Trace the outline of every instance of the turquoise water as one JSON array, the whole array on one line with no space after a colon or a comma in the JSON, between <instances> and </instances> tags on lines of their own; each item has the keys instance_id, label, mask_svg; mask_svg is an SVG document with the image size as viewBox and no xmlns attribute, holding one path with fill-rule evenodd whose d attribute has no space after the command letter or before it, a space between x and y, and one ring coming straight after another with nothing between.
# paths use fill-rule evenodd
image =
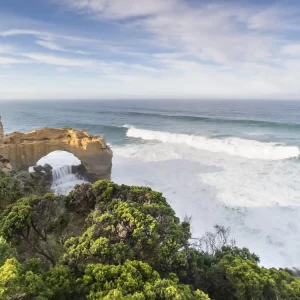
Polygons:
<instances>
[{"instance_id":1,"label":"turquoise water","mask_svg":"<svg viewBox=\"0 0 300 300\"><path fill-rule=\"evenodd\" d=\"M194 236L200 236L217 224L230 227L232 234L239 246L245 246L258 253L264 265L282 267L300 267L300 208L300 165L298 160L300 143L300 102L251 101L125 101L71 102L21 102L0 103L0 111L6 132L19 131L27 131L45 126L61 127L66 126L87 130L95 134L103 135L114 151L112 180L128 184L148 185L162 192L180 217L192 216L192 228Z\"/></svg>"}]
</instances>

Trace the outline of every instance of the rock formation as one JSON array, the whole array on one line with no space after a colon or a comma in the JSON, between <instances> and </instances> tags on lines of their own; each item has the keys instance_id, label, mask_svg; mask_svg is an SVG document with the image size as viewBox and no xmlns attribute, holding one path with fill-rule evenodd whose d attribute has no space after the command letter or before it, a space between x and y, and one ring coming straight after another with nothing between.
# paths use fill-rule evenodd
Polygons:
<instances>
[{"instance_id":1,"label":"rock formation","mask_svg":"<svg viewBox=\"0 0 300 300\"><path fill-rule=\"evenodd\" d=\"M71 128L60 128L58 129L46 127L42 129L32 131L27 133L15 132L1 137L1 131L3 136L2 122L1 124L0 131L0 154L9 160L13 168L17 170L27 170L31 166L36 165L37 161L46 155L54 151L59 150L67 151L73 154L80 159L87 171L88 179L92 182L98 179L110 179L112 160L112 151L101 136L90 135L87 131L81 130L75 130Z\"/></svg>"},{"instance_id":2,"label":"rock formation","mask_svg":"<svg viewBox=\"0 0 300 300\"><path fill-rule=\"evenodd\" d=\"M10 163L8 162L10 161L1 155L0 156L0 172L3 172L7 174L11 173L13 170L13 169Z\"/></svg>"},{"instance_id":3,"label":"rock formation","mask_svg":"<svg viewBox=\"0 0 300 300\"><path fill-rule=\"evenodd\" d=\"M0 142L1 140L2 139L4 135L4 131L3 126L1 119L1 115L0 118Z\"/></svg>"},{"instance_id":4,"label":"rock formation","mask_svg":"<svg viewBox=\"0 0 300 300\"><path fill-rule=\"evenodd\" d=\"M24 171L20 171L14 175L14 179L21 183L20 184L20 185L26 194L44 195L46 193L51 191L52 178L43 173L32 172Z\"/></svg>"}]
</instances>

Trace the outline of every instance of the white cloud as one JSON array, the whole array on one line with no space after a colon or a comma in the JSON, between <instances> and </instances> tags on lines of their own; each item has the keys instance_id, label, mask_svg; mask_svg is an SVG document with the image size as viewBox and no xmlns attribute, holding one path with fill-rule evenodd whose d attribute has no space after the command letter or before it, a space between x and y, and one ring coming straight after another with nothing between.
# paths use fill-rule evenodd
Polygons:
<instances>
[{"instance_id":1,"label":"white cloud","mask_svg":"<svg viewBox=\"0 0 300 300\"><path fill-rule=\"evenodd\" d=\"M197 10L193 10L189 8L179 11L174 10L166 14L159 15L154 18L149 18L140 23L143 28L155 35L158 43L161 42L169 47L174 47L207 61L224 64L234 65L241 61L264 61L273 55L275 40L273 36L267 36L258 32L253 32L243 29L242 22L246 25L248 17L243 9L236 8L229 5L209 5L204 6ZM238 24L237 19L240 20Z\"/></svg>"},{"instance_id":2,"label":"white cloud","mask_svg":"<svg viewBox=\"0 0 300 300\"><path fill-rule=\"evenodd\" d=\"M83 12L93 15L97 17L101 17L115 19L137 17L152 15L159 13L163 11L167 11L171 5L179 4L179 2L175 0L163 0L165 1L157 0L144 1L138 0L128 0L124 1L114 0L64 0L64 2L72 8L77 10Z\"/></svg>"},{"instance_id":3,"label":"white cloud","mask_svg":"<svg viewBox=\"0 0 300 300\"><path fill-rule=\"evenodd\" d=\"M67 49L63 47L62 47L56 43L52 41L48 40L37 40L36 43L37 44L40 46L49 50L64 52L77 54L84 55L89 55L90 53L90 52L79 50L75 50Z\"/></svg>"},{"instance_id":4,"label":"white cloud","mask_svg":"<svg viewBox=\"0 0 300 300\"><path fill-rule=\"evenodd\" d=\"M279 2L264 9L257 11L253 14L249 16L247 22L249 29L260 30L272 30L270 31L277 30L300 30L300 25L298 19L299 8L292 5L287 2L281 6Z\"/></svg>"},{"instance_id":5,"label":"white cloud","mask_svg":"<svg viewBox=\"0 0 300 300\"><path fill-rule=\"evenodd\" d=\"M79 13L78 24L83 15L93 19L89 26L95 26L95 19L104 20L107 26L111 25L114 31L110 36L110 41L100 39L96 37L69 35L62 29L55 32L47 30L47 26L31 28L44 28L41 30L13 29L0 32L0 37L12 37L26 34L33 45L38 44L41 48L38 53L28 49L16 51L11 61L15 60L16 65L25 58L32 63L31 68L37 63L57 66L55 76L49 74L55 88L65 94L70 93L77 95L80 90L88 90L92 93L118 96L131 95L157 97L163 96L210 97L229 97L244 98L293 95L300 95L298 79L300 65L297 59L300 55L300 41L282 40L282 33L291 30L298 30L297 20L298 14L291 6L277 4L272 6L262 3L258 6L250 4L244 6L236 1L230 2L210 2L174 0L53 0L58 4L65 3L71 10ZM62 83L70 77L79 84L70 90ZM71 72L72 67L80 67L80 72ZM87 55L82 59L76 57L83 54ZM104 62L102 57L109 57Z\"/></svg>"},{"instance_id":6,"label":"white cloud","mask_svg":"<svg viewBox=\"0 0 300 300\"><path fill-rule=\"evenodd\" d=\"M39 40L35 42L37 43L37 44L41 46L50 50L61 51L66 51L66 50L55 43L50 41L40 40Z\"/></svg>"},{"instance_id":7,"label":"white cloud","mask_svg":"<svg viewBox=\"0 0 300 300\"><path fill-rule=\"evenodd\" d=\"M11 45L7 44L1 44L0 42L0 53L5 54L9 54L14 52L15 51L15 47Z\"/></svg>"},{"instance_id":8,"label":"white cloud","mask_svg":"<svg viewBox=\"0 0 300 300\"><path fill-rule=\"evenodd\" d=\"M72 59L64 58L53 55L49 55L41 53L24 53L21 55L30 59L35 62L40 63L52 65L70 67L92 67L94 63L90 60L86 60Z\"/></svg>"},{"instance_id":9,"label":"white cloud","mask_svg":"<svg viewBox=\"0 0 300 300\"><path fill-rule=\"evenodd\" d=\"M0 36L5 37L10 37L22 35L26 35L41 36L47 36L51 35L49 33L36 30L20 29L12 29L8 30L0 32Z\"/></svg>"},{"instance_id":10,"label":"white cloud","mask_svg":"<svg viewBox=\"0 0 300 300\"><path fill-rule=\"evenodd\" d=\"M8 57L1 57L0 55L0 65L6 65L17 64L21 64L28 63L28 60L25 60Z\"/></svg>"},{"instance_id":11,"label":"white cloud","mask_svg":"<svg viewBox=\"0 0 300 300\"><path fill-rule=\"evenodd\" d=\"M281 52L282 54L287 55L296 56L300 56L300 43L296 44L289 44L282 47Z\"/></svg>"},{"instance_id":12,"label":"white cloud","mask_svg":"<svg viewBox=\"0 0 300 300\"><path fill-rule=\"evenodd\" d=\"M89 55L96 50L106 44L107 42L96 39L88 38L81 36L77 36L64 34L56 32L34 30L28 29L9 29L11 30L0 31L0 37L8 38L6 37L28 36L32 38L36 44L48 50L57 51L82 55ZM0 45L0 53L6 53L7 45ZM87 46L91 46L94 51L81 50L82 45ZM12 51L13 49L16 53L16 48L10 45ZM38 37L38 40L33 39Z\"/></svg>"},{"instance_id":13,"label":"white cloud","mask_svg":"<svg viewBox=\"0 0 300 300\"><path fill-rule=\"evenodd\" d=\"M62 34L55 32L47 31L43 31L27 29L17 29L16 28L12 29L3 31L0 31L0 37L4 37L25 36L34 36L39 38L43 41L51 41L59 39L60 40L64 40L72 42L85 43L97 43L100 41L97 39L92 39L80 36L76 36L72 35Z\"/></svg>"},{"instance_id":14,"label":"white cloud","mask_svg":"<svg viewBox=\"0 0 300 300\"><path fill-rule=\"evenodd\" d=\"M272 55L272 49L274 40L274 36L268 36L259 33L258 29L270 29L270 23L263 23L263 16L267 15L272 23L282 19L284 14L278 9L267 8L262 10L248 8L228 3L224 4L202 4L198 2L192 6L183 1L177 0L162 1L158 0L150 0L146 1L134 0L121 1L117 0L63 0L65 4L81 13L85 13L95 18L121 20L136 16L134 20L126 23L129 29L140 30L152 35L151 43L165 48L187 53L203 60L221 64L231 64L241 60L262 60L269 59ZM257 29L254 33L245 28Z\"/></svg>"},{"instance_id":15,"label":"white cloud","mask_svg":"<svg viewBox=\"0 0 300 300\"><path fill-rule=\"evenodd\" d=\"M279 7L276 7L272 6L272 7L259 11L250 16L249 17L247 21L248 28L250 29L261 30L259 29L266 30L270 30L281 27L285 26L284 22L281 18L282 12Z\"/></svg>"}]
</instances>

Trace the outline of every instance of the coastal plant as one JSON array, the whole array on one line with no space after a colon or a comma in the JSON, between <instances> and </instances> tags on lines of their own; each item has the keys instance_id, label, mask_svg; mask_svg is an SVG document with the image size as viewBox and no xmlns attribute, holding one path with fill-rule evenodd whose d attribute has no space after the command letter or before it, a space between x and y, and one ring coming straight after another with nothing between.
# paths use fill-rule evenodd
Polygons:
<instances>
[{"instance_id":1,"label":"coastal plant","mask_svg":"<svg viewBox=\"0 0 300 300\"><path fill-rule=\"evenodd\" d=\"M279 300L290 299L295 300L300 298L300 282L296 271L262 267L259 263L259 257L248 249L237 247L230 235L230 229L217 225L214 231L199 239L191 238L189 219L180 221L162 194L146 187L119 185L109 181L99 181L92 185L88 184L79 185L67 196L58 196L48 193L43 196L33 196L17 199L5 207L0 216L0 299L34 299L38 300L71 299L139 299L236 300Z\"/></svg>"},{"instance_id":2,"label":"coastal plant","mask_svg":"<svg viewBox=\"0 0 300 300\"><path fill-rule=\"evenodd\" d=\"M10 175L0 172L0 212L6 207L11 204L15 202L19 199L25 196L25 193L23 188L22 187L20 182L11 175Z\"/></svg>"}]
</instances>

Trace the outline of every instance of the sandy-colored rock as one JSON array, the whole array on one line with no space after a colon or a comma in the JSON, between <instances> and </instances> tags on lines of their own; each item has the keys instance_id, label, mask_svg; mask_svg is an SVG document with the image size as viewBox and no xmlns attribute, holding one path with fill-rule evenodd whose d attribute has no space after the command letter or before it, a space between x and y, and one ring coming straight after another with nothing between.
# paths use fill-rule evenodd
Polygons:
<instances>
[{"instance_id":1,"label":"sandy-colored rock","mask_svg":"<svg viewBox=\"0 0 300 300\"><path fill-rule=\"evenodd\" d=\"M10 163L9 164L9 160L5 158L1 155L0 156L0 172L6 173L7 174L12 173L13 169Z\"/></svg>"},{"instance_id":2,"label":"sandy-colored rock","mask_svg":"<svg viewBox=\"0 0 300 300\"><path fill-rule=\"evenodd\" d=\"M7 158L14 169L19 170L28 170L29 167L35 165L39 159L52 152L58 150L68 151L80 159L88 173L88 179L92 181L99 179L110 179L112 160L112 151L102 137L89 134L87 131L81 130L77 130L70 128L60 128L58 129L46 127L40 130L36 130L26 133L16 132L0 137L0 154Z\"/></svg>"},{"instance_id":3,"label":"sandy-colored rock","mask_svg":"<svg viewBox=\"0 0 300 300\"><path fill-rule=\"evenodd\" d=\"M4 131L3 126L1 119L1 115L0 117L0 141L2 139L4 135Z\"/></svg>"}]
</instances>

